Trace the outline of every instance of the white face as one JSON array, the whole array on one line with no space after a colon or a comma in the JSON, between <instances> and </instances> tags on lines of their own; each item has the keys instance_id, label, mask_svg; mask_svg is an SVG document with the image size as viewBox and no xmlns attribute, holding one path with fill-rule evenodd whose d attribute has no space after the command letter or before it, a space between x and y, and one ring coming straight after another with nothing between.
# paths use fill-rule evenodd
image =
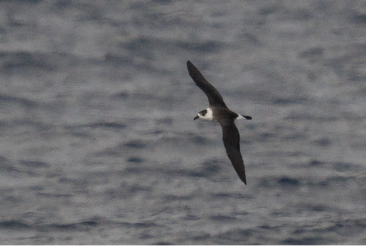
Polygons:
<instances>
[{"instance_id":1,"label":"white face","mask_svg":"<svg viewBox=\"0 0 366 246\"><path fill-rule=\"evenodd\" d=\"M200 118L201 119L205 120L212 121L214 120L213 115L213 113L211 109L209 108L208 107L207 109L200 111L194 119Z\"/></svg>"}]
</instances>

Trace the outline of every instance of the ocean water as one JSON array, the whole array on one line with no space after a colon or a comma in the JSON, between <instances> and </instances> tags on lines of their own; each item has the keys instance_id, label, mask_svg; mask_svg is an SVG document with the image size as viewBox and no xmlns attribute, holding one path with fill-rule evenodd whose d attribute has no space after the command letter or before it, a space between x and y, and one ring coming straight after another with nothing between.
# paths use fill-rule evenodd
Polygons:
<instances>
[{"instance_id":1,"label":"ocean water","mask_svg":"<svg viewBox=\"0 0 366 246\"><path fill-rule=\"evenodd\" d=\"M5 244L366 244L366 2L352 0L316 1L109 1L16 0L0 2L0 243ZM221 128L217 122L192 121L196 113L208 106L207 98L188 76L186 60L191 60L221 93L230 109L253 117L253 121L240 121L236 123L241 135L241 149L247 172L247 187L239 180L226 155L221 138Z\"/></svg>"}]
</instances>

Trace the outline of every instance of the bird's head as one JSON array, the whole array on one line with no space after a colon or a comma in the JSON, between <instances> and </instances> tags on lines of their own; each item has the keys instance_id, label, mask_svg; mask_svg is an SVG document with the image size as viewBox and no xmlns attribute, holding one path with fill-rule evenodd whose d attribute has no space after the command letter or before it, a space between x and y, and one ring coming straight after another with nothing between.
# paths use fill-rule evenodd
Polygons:
<instances>
[{"instance_id":1,"label":"bird's head","mask_svg":"<svg viewBox=\"0 0 366 246\"><path fill-rule=\"evenodd\" d=\"M198 119L209 120L207 121L212 121L214 120L212 110L209 108L206 109L199 112L198 113L194 118L194 120Z\"/></svg>"}]
</instances>

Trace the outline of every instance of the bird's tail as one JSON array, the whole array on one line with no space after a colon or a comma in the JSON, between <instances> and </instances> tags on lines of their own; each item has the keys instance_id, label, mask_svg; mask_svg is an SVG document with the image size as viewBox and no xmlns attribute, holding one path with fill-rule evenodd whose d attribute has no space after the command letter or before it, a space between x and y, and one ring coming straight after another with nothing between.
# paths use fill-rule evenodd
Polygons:
<instances>
[{"instance_id":1,"label":"bird's tail","mask_svg":"<svg viewBox=\"0 0 366 246\"><path fill-rule=\"evenodd\" d=\"M241 119L245 118L247 120L252 120L252 117L251 116L241 115L239 114L237 118L235 119Z\"/></svg>"}]
</instances>

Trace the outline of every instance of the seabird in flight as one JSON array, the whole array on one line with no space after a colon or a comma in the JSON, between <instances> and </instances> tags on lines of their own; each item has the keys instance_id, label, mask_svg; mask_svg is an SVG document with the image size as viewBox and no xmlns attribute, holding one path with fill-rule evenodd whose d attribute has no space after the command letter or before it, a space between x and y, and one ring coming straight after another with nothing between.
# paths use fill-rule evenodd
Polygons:
<instances>
[{"instance_id":1,"label":"seabird in flight","mask_svg":"<svg viewBox=\"0 0 366 246\"><path fill-rule=\"evenodd\" d=\"M189 61L187 61L187 66L189 74L197 86L205 93L208 98L209 103L209 107L199 112L194 118L194 120L199 119L211 121L216 120L220 123L223 133L223 140L226 151L229 158L235 170L242 181L247 185L244 164L240 150L240 137L239 132L233 120L244 119L250 120L253 118L251 116L241 115L234 112L229 109L226 105L220 93L207 81L196 67Z\"/></svg>"}]
</instances>

